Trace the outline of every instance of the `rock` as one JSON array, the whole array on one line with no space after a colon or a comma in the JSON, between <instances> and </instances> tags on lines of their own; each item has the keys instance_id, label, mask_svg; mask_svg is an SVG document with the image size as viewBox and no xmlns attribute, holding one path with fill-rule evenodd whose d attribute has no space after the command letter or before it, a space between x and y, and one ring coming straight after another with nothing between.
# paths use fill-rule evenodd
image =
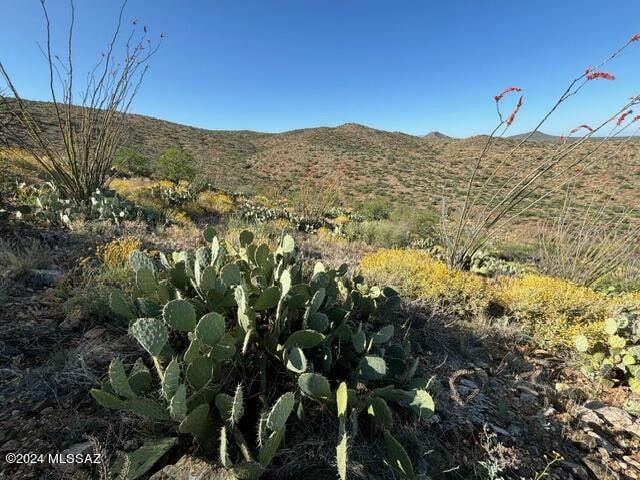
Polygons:
<instances>
[{"instance_id":1,"label":"rock","mask_svg":"<svg viewBox=\"0 0 640 480\"><path fill-rule=\"evenodd\" d=\"M234 477L225 470L200 459L185 455L175 464L166 466L161 470L151 476L149 480L230 480Z\"/></svg>"},{"instance_id":2,"label":"rock","mask_svg":"<svg viewBox=\"0 0 640 480\"><path fill-rule=\"evenodd\" d=\"M33 269L28 272L25 278L25 282L29 287L37 289L47 287L52 287L58 285L62 280L64 276L63 271L57 267L53 267L48 269Z\"/></svg>"},{"instance_id":3,"label":"rock","mask_svg":"<svg viewBox=\"0 0 640 480\"><path fill-rule=\"evenodd\" d=\"M98 337L103 334L106 330L104 328L98 327L94 327L86 332L84 335L85 340L86 339L93 339Z\"/></svg>"},{"instance_id":4,"label":"rock","mask_svg":"<svg viewBox=\"0 0 640 480\"><path fill-rule=\"evenodd\" d=\"M602 464L599 460L594 457L586 457L582 459L585 464L589 470L594 475L596 479L601 480L620 480L619 475L606 466Z\"/></svg>"},{"instance_id":5,"label":"rock","mask_svg":"<svg viewBox=\"0 0 640 480\"><path fill-rule=\"evenodd\" d=\"M14 439L13 439L6 442L1 446L0 447L0 452L11 452L15 451L20 448L21 444L20 442Z\"/></svg>"},{"instance_id":6,"label":"rock","mask_svg":"<svg viewBox=\"0 0 640 480\"><path fill-rule=\"evenodd\" d=\"M462 385L472 390L479 390L479 388L476 383L475 383L472 381L465 378L464 378L460 380L460 385Z\"/></svg>"},{"instance_id":7,"label":"rock","mask_svg":"<svg viewBox=\"0 0 640 480\"><path fill-rule=\"evenodd\" d=\"M567 461L563 461L559 464L562 468L570 472L573 476L575 478L582 480L589 480L589 475L586 469L581 465L571 462Z\"/></svg>"},{"instance_id":8,"label":"rock","mask_svg":"<svg viewBox=\"0 0 640 480\"><path fill-rule=\"evenodd\" d=\"M536 390L534 385L528 382L521 382L516 385L517 389L522 392L533 396L538 397L539 395L537 391Z\"/></svg>"},{"instance_id":9,"label":"rock","mask_svg":"<svg viewBox=\"0 0 640 480\"><path fill-rule=\"evenodd\" d=\"M79 455L85 456L91 454L93 449L93 446L91 442L85 442L72 445L61 452L61 458L66 458L67 454L72 456ZM67 474L74 472L83 467L84 463L52 463L53 468L60 472ZM87 463L87 467L91 465Z\"/></svg>"},{"instance_id":10,"label":"rock","mask_svg":"<svg viewBox=\"0 0 640 480\"><path fill-rule=\"evenodd\" d=\"M614 446L593 430L586 430L586 434L595 439L596 444L600 449L604 449L604 456L608 456L616 450Z\"/></svg>"},{"instance_id":11,"label":"rock","mask_svg":"<svg viewBox=\"0 0 640 480\"><path fill-rule=\"evenodd\" d=\"M585 404L584 406L577 409L577 417L583 422L597 425L603 427L608 427L615 432L625 432L633 434L640 438L640 421L634 421L632 416L624 410L619 408L605 405L599 402L593 401Z\"/></svg>"},{"instance_id":12,"label":"rock","mask_svg":"<svg viewBox=\"0 0 640 480\"><path fill-rule=\"evenodd\" d=\"M532 405L537 403L537 396L529 393L524 392L520 394L520 401Z\"/></svg>"},{"instance_id":13,"label":"rock","mask_svg":"<svg viewBox=\"0 0 640 480\"><path fill-rule=\"evenodd\" d=\"M49 415L51 414L56 410L52 407L46 407L40 412L42 416L43 415Z\"/></svg>"},{"instance_id":14,"label":"rock","mask_svg":"<svg viewBox=\"0 0 640 480\"><path fill-rule=\"evenodd\" d=\"M507 436L511 436L510 432L494 424L490 423L489 424L489 425L494 432L500 435Z\"/></svg>"},{"instance_id":15,"label":"rock","mask_svg":"<svg viewBox=\"0 0 640 480\"><path fill-rule=\"evenodd\" d=\"M633 466L640 471L640 454L637 454L632 457L633 456L624 456L622 457L625 462Z\"/></svg>"}]
</instances>

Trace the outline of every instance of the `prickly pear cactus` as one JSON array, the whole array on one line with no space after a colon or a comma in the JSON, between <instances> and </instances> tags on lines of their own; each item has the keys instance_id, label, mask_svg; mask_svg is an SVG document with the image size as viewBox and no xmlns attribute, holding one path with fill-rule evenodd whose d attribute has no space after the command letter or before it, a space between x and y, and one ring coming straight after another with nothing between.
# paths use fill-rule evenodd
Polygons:
<instances>
[{"instance_id":1,"label":"prickly pear cactus","mask_svg":"<svg viewBox=\"0 0 640 480\"><path fill-rule=\"evenodd\" d=\"M392 435L393 408L407 409L424 418L432 413L434 406L423 379L417 376L418 362L411 354L411 345L406 341L397 342L398 331L385 319L401 301L393 288L368 285L362 277L346 279L347 264L334 270L316 262L312 274L306 277L292 237L285 234L274 252L266 245L255 245L252 232L241 232L237 247L220 240L210 227L202 234L206 245L193 252L184 251L161 255L158 263L140 251L131 252L130 265L137 275L130 300L115 290L109 300L116 316L130 321L129 332L148 355L148 362L138 361L131 367L115 358L103 387L91 393L103 407L135 412L157 421L176 424L177 433L194 435L205 448L216 453L222 465L239 478L258 478L270 465L284 441L287 425L292 428L291 413L307 402L318 402L337 407L340 428L337 452L339 476L346 478L348 430L355 436L358 422L367 413L384 435L389 459L408 479L413 471L407 456Z\"/></svg>"},{"instance_id":2,"label":"prickly pear cactus","mask_svg":"<svg viewBox=\"0 0 640 480\"><path fill-rule=\"evenodd\" d=\"M581 335L575 338L575 348L579 353L582 364L581 371L586 375L609 387L613 387L620 384L628 386L634 394L640 394L640 304L633 304L621 308L605 321L603 332L603 340L592 345L586 337Z\"/></svg>"}]
</instances>

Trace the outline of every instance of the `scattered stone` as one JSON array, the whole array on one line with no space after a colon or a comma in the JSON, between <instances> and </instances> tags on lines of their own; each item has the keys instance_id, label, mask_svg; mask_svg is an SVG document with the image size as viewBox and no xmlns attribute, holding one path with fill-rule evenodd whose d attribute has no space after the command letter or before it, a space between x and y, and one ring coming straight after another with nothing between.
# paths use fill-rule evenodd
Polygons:
<instances>
[{"instance_id":1,"label":"scattered stone","mask_svg":"<svg viewBox=\"0 0 640 480\"><path fill-rule=\"evenodd\" d=\"M596 445L601 448L598 450L604 450L604 456L608 456L616 450L614 446L593 430L586 430L586 434L595 439Z\"/></svg>"},{"instance_id":2,"label":"scattered stone","mask_svg":"<svg viewBox=\"0 0 640 480\"><path fill-rule=\"evenodd\" d=\"M589 475L586 469L581 465L571 462L565 461L560 462L560 466L564 469L570 472L573 476L575 478L582 480L589 480Z\"/></svg>"},{"instance_id":3,"label":"scattered stone","mask_svg":"<svg viewBox=\"0 0 640 480\"><path fill-rule=\"evenodd\" d=\"M599 402L593 401L585 404L584 407L577 408L577 417L582 421L589 424L594 424L600 426L608 426L615 432L625 432L634 434L640 438L640 422L634 420L632 416L624 410L619 408L605 405Z\"/></svg>"},{"instance_id":4,"label":"scattered stone","mask_svg":"<svg viewBox=\"0 0 640 480\"><path fill-rule=\"evenodd\" d=\"M597 459L591 456L582 459L585 464L591 473L599 480L620 480L619 475L608 467L604 465Z\"/></svg>"},{"instance_id":5,"label":"scattered stone","mask_svg":"<svg viewBox=\"0 0 640 480\"><path fill-rule=\"evenodd\" d=\"M637 469L640 470L640 454L637 454L633 456L624 456L622 457L625 462L633 466Z\"/></svg>"},{"instance_id":6,"label":"scattered stone","mask_svg":"<svg viewBox=\"0 0 640 480\"><path fill-rule=\"evenodd\" d=\"M21 444L20 442L14 439L10 440L9 440L3 444L0 448L0 452L10 452L15 451L20 448Z\"/></svg>"}]
</instances>

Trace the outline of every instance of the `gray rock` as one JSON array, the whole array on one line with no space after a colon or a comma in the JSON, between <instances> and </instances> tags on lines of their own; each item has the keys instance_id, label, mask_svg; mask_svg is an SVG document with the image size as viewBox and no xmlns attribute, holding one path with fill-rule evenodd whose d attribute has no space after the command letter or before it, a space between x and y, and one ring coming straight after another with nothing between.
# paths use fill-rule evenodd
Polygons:
<instances>
[{"instance_id":1,"label":"gray rock","mask_svg":"<svg viewBox=\"0 0 640 480\"><path fill-rule=\"evenodd\" d=\"M577 409L576 416L583 422L597 425L603 427L607 427L616 432L625 432L633 434L640 438L640 422L635 420L629 413L622 409L615 407L605 405L599 402L587 402L584 406Z\"/></svg>"},{"instance_id":2,"label":"gray rock","mask_svg":"<svg viewBox=\"0 0 640 480\"><path fill-rule=\"evenodd\" d=\"M25 282L29 287L37 289L47 287L52 287L57 285L62 281L64 274L61 269L54 267L49 269L34 269L28 272L25 278Z\"/></svg>"},{"instance_id":3,"label":"gray rock","mask_svg":"<svg viewBox=\"0 0 640 480\"><path fill-rule=\"evenodd\" d=\"M620 480L619 475L608 467L602 464L599 460L594 457L589 456L582 459L586 466L596 479L601 480Z\"/></svg>"},{"instance_id":4,"label":"gray rock","mask_svg":"<svg viewBox=\"0 0 640 480\"><path fill-rule=\"evenodd\" d=\"M472 381L465 378L464 378L460 380L460 385L462 385L472 390L478 390L479 388L476 383L475 383Z\"/></svg>"},{"instance_id":5,"label":"gray rock","mask_svg":"<svg viewBox=\"0 0 640 480\"><path fill-rule=\"evenodd\" d=\"M537 403L537 396L529 393L523 392L522 392L519 397L522 402L533 405Z\"/></svg>"}]
</instances>

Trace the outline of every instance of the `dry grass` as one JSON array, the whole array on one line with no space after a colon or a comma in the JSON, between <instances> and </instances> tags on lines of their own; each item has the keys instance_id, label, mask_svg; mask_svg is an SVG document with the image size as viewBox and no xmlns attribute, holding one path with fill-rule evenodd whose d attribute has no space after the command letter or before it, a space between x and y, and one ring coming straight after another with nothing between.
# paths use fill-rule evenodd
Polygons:
<instances>
[{"instance_id":1,"label":"dry grass","mask_svg":"<svg viewBox=\"0 0 640 480\"><path fill-rule=\"evenodd\" d=\"M15 280L19 279L28 273L31 269L42 269L51 265L51 251L36 240L12 241L0 239L0 269L2 273L0 277L11 280Z\"/></svg>"}]
</instances>

